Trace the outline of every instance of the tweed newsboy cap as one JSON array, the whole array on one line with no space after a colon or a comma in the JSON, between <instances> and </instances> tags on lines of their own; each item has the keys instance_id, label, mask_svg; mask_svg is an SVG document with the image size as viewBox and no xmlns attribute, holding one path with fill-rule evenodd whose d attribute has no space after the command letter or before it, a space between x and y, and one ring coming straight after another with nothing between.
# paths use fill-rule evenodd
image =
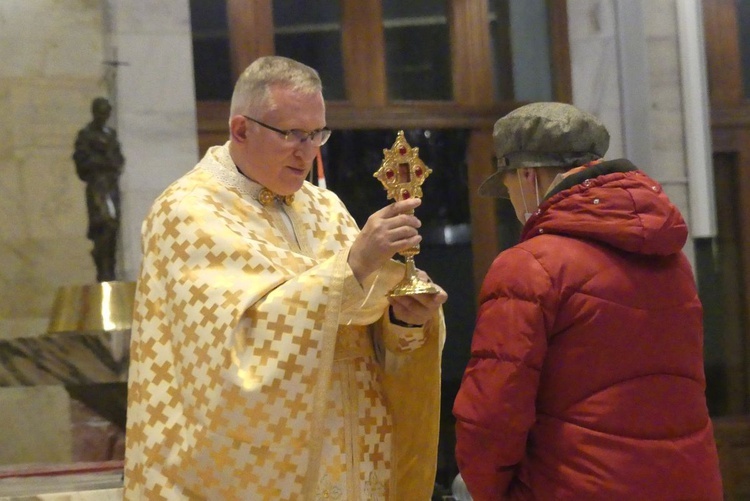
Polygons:
<instances>
[{"instance_id":1,"label":"tweed newsboy cap","mask_svg":"<svg viewBox=\"0 0 750 501\"><path fill-rule=\"evenodd\" d=\"M553 167L572 168L603 157L609 146L610 137L606 128L598 118L569 104L553 102L537 102L520 107L501 118L495 123L493 133L495 152L499 162L498 170L481 184L478 191L480 195L491 196L507 196L507 191L502 182L502 175L505 171L518 169L524 167Z\"/></svg>"}]
</instances>

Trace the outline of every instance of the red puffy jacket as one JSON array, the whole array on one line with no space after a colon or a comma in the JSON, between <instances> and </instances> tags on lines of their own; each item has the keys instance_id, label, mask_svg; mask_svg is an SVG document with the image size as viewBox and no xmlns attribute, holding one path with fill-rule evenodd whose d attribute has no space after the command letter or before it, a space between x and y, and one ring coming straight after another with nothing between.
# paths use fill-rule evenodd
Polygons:
<instances>
[{"instance_id":1,"label":"red puffy jacket","mask_svg":"<svg viewBox=\"0 0 750 501\"><path fill-rule=\"evenodd\" d=\"M659 185L624 159L600 164L573 175L546 200L524 227L521 243L497 256L484 281L469 363L455 402L458 467L475 501L498 500L722 500L722 489L717 454L704 394L702 310L689 263L681 251L687 239L687 228L677 208L669 201Z\"/></svg>"}]
</instances>

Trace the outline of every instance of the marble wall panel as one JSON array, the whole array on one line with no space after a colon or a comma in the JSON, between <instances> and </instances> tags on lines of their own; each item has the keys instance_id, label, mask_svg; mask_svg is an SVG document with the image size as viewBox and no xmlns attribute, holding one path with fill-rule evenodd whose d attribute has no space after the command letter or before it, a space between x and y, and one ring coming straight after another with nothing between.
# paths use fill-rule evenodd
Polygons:
<instances>
[{"instance_id":1,"label":"marble wall panel","mask_svg":"<svg viewBox=\"0 0 750 501\"><path fill-rule=\"evenodd\" d=\"M127 195L123 201L123 212L129 216L123 221L122 233L131 237L122 239L122 250L123 254L132 258L128 260L124 260L122 271L124 277L128 277L132 281L136 280L140 269L141 243L140 239L142 224L155 198L158 194L156 189L144 190L132 188L127 191Z\"/></svg>"},{"instance_id":2,"label":"marble wall panel","mask_svg":"<svg viewBox=\"0 0 750 501\"><path fill-rule=\"evenodd\" d=\"M182 130L195 131L196 127L195 109L191 111L134 113L127 111L120 114L119 121L122 125L121 129L121 139L126 157L126 166L120 183L124 192L139 191L152 191L158 194L176 179L194 167L198 159L196 135L182 133Z\"/></svg>"},{"instance_id":3,"label":"marble wall panel","mask_svg":"<svg viewBox=\"0 0 750 501\"><path fill-rule=\"evenodd\" d=\"M644 28L646 36L650 39L657 38L664 38L677 39L677 21L675 4L675 0L650 0L647 2L643 2L644 12Z\"/></svg>"},{"instance_id":4,"label":"marble wall panel","mask_svg":"<svg viewBox=\"0 0 750 501\"><path fill-rule=\"evenodd\" d=\"M0 318L0 339L11 339L21 337L28 337L32 333L37 333L32 335L41 335L47 328L49 321L48 315L42 318L32 317ZM4 308L8 303L4 297L0 297Z\"/></svg>"},{"instance_id":5,"label":"marble wall panel","mask_svg":"<svg viewBox=\"0 0 750 501\"><path fill-rule=\"evenodd\" d=\"M21 188L21 170L14 158L0 157L0 216L0 246L6 248L18 241L23 240L26 236L22 206L19 202L19 195ZM8 277L16 275L15 271L9 268L15 264L12 260L8 262L2 261L7 264L0 269L0 277ZM5 250L0 250L4 254Z\"/></svg>"},{"instance_id":6,"label":"marble wall panel","mask_svg":"<svg viewBox=\"0 0 750 501\"><path fill-rule=\"evenodd\" d=\"M14 240L3 238L0 242L0 261L3 265L0 269L0 283L7 284L18 281L22 276L22 269L25 263L24 259L25 253L22 247L17 245ZM0 299L0 318L7 318L9 310L5 302ZM3 291L10 289L6 286L0 289L0 298L2 298ZM0 184L0 189L6 185ZM3 227L0 227L1 232ZM0 178L4 177L0 175Z\"/></svg>"},{"instance_id":7,"label":"marble wall panel","mask_svg":"<svg viewBox=\"0 0 750 501\"><path fill-rule=\"evenodd\" d=\"M128 162L122 179L123 195L122 247L123 251L123 280L135 280L141 261L140 232L142 221L153 200L175 179L194 166L198 159L198 153L192 59L192 45L188 1L166 3L150 0L137 4L110 0L112 43L117 49L118 58L128 63L118 72L117 85L119 111L117 125Z\"/></svg>"},{"instance_id":8,"label":"marble wall panel","mask_svg":"<svg viewBox=\"0 0 750 501\"><path fill-rule=\"evenodd\" d=\"M650 96L651 143L653 166L649 172L658 180L669 186L669 193L673 194L672 200L680 209L688 224L690 219L689 202L687 196L687 184L685 154L684 125L682 105L680 62L678 49L676 9L673 0L657 0L644 4L644 23L648 44Z\"/></svg>"},{"instance_id":9,"label":"marble wall panel","mask_svg":"<svg viewBox=\"0 0 750 501\"><path fill-rule=\"evenodd\" d=\"M37 386L31 387L1 388L0 393L0 423L0 444L5 444L0 449L0 465L42 462L56 463L70 461L72 452L71 429L71 420L69 406L69 397L63 386Z\"/></svg>"},{"instance_id":10,"label":"marble wall panel","mask_svg":"<svg viewBox=\"0 0 750 501\"><path fill-rule=\"evenodd\" d=\"M85 201L85 185L76 176L75 169L68 150L53 148L31 148L19 164L21 182L18 202L21 206L26 220L26 234L31 238L40 240L63 237L78 236L85 240L88 222Z\"/></svg>"},{"instance_id":11,"label":"marble wall panel","mask_svg":"<svg viewBox=\"0 0 750 501\"><path fill-rule=\"evenodd\" d=\"M655 167L659 180L676 179L686 179L686 173L683 132L683 122L681 110L672 110L662 109L658 111L652 111L651 119L654 126L652 134L652 148Z\"/></svg>"},{"instance_id":12,"label":"marble wall panel","mask_svg":"<svg viewBox=\"0 0 750 501\"><path fill-rule=\"evenodd\" d=\"M11 115L10 99L12 87L8 81L0 77L0 116L4 117L0 122L0 162L7 162L13 154L13 150L11 138L12 128L12 123L10 119Z\"/></svg>"},{"instance_id":13,"label":"marble wall panel","mask_svg":"<svg viewBox=\"0 0 750 501\"><path fill-rule=\"evenodd\" d=\"M610 145L606 158L611 159L624 157L622 115L619 82L620 69L618 63L614 4L612 0L573 0L568 3L568 10L573 91L573 102L581 108L594 114L604 122L610 133Z\"/></svg>"},{"instance_id":14,"label":"marble wall panel","mask_svg":"<svg viewBox=\"0 0 750 501\"><path fill-rule=\"evenodd\" d=\"M680 73L680 63L678 51L678 40L674 37L668 38L660 36L648 39L649 54L650 82L652 90L667 88L673 90L679 97L680 93L681 78Z\"/></svg>"},{"instance_id":15,"label":"marble wall panel","mask_svg":"<svg viewBox=\"0 0 750 501\"><path fill-rule=\"evenodd\" d=\"M166 35L179 33L190 35L191 31L190 14L188 2L184 0L165 2L161 0L140 0L136 2L117 0L107 0L114 21L113 31L117 33L152 33Z\"/></svg>"},{"instance_id":16,"label":"marble wall panel","mask_svg":"<svg viewBox=\"0 0 750 501\"><path fill-rule=\"evenodd\" d=\"M70 163L77 131L91 120L91 101L103 93L103 89L90 81L76 79L54 84L49 80L37 78L17 80L12 89L9 100L11 125L13 132L13 140L16 150L23 154L25 148L57 147L64 151Z\"/></svg>"},{"instance_id":17,"label":"marble wall panel","mask_svg":"<svg viewBox=\"0 0 750 501\"><path fill-rule=\"evenodd\" d=\"M92 77L98 74L98 64L92 64L92 56L98 63L102 59L94 54L101 52L101 10L97 2L85 0L4 0L0 4L0 62L0 78L13 77L21 78L44 75L51 76L76 75L87 74Z\"/></svg>"},{"instance_id":18,"label":"marble wall panel","mask_svg":"<svg viewBox=\"0 0 750 501\"><path fill-rule=\"evenodd\" d=\"M90 283L95 280L95 268L89 254L90 246L87 240L76 237L66 238L38 240L31 239L0 242L0 258L4 264L3 271L0 275L0 317L5 321L0 323L0 339L21 335L31 335L43 332L46 327L57 289L64 285ZM13 322L19 322L18 329L14 328ZM22 325L33 330L23 330Z\"/></svg>"}]
</instances>

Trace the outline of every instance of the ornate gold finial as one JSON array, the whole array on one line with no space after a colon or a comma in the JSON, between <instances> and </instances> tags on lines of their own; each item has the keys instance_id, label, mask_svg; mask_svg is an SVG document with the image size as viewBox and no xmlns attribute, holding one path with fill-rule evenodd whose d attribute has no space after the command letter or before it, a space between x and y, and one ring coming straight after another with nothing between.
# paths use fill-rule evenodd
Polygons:
<instances>
[{"instance_id":1,"label":"ornate gold finial","mask_svg":"<svg viewBox=\"0 0 750 501\"><path fill-rule=\"evenodd\" d=\"M374 177L378 178L387 191L387 197L399 201L414 197L419 198L423 196L421 186L432 170L426 166L418 156L419 149L411 147L405 139L403 131L399 131L396 140L391 148L383 150L384 159ZM437 293L438 289L431 283L423 281L418 277L414 261L414 256L419 253L419 245L399 252L405 259L406 270L403 280L393 289L389 292L389 296L400 296Z\"/></svg>"},{"instance_id":2,"label":"ornate gold finial","mask_svg":"<svg viewBox=\"0 0 750 501\"><path fill-rule=\"evenodd\" d=\"M383 150L384 159L374 177L378 178L387 191L387 197L398 201L414 197L421 198L423 195L421 186L427 177L431 174L432 170L424 164L418 155L420 148L412 148L405 139L403 131L399 131L396 140L391 148Z\"/></svg>"}]
</instances>

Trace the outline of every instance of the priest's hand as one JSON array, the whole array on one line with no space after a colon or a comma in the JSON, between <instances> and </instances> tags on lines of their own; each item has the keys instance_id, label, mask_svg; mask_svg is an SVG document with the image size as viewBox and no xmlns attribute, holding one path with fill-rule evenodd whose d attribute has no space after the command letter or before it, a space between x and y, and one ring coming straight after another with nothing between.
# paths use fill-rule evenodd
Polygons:
<instances>
[{"instance_id":1,"label":"priest's hand","mask_svg":"<svg viewBox=\"0 0 750 501\"><path fill-rule=\"evenodd\" d=\"M420 198L411 198L395 202L372 214L355 240L349 253L348 262L357 280L362 283L370 274L379 269L398 252L418 245L422 239L417 230L421 225L421 221L411 212L422 203Z\"/></svg>"},{"instance_id":2,"label":"priest's hand","mask_svg":"<svg viewBox=\"0 0 750 501\"><path fill-rule=\"evenodd\" d=\"M431 318L439 307L446 302L448 295L442 288L433 283L434 286L438 289L438 293L413 295L405 296L389 297L388 300L391 306L392 319L394 318L402 324L406 324L409 326L422 326ZM432 282L427 274L423 270L418 270L418 276L424 282Z\"/></svg>"}]
</instances>

